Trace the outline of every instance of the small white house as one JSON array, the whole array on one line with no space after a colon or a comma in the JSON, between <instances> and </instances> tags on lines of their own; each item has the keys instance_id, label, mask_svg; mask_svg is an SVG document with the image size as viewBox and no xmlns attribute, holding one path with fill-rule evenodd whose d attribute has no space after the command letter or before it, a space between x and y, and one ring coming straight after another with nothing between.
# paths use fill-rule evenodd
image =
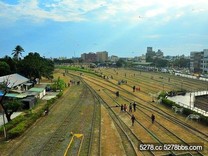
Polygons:
<instances>
[{"instance_id":1,"label":"small white house","mask_svg":"<svg viewBox=\"0 0 208 156\"><path fill-rule=\"evenodd\" d=\"M32 88L27 91L32 92L38 93L37 94L37 98L41 98L40 99L44 96L45 96L46 92L45 88Z\"/></svg>"}]
</instances>

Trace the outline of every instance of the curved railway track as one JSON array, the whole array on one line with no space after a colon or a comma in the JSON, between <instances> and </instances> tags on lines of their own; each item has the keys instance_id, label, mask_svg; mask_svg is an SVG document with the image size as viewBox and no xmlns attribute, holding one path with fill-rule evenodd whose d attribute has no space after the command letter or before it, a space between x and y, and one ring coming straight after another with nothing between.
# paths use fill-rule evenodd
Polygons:
<instances>
[{"instance_id":1,"label":"curved railway track","mask_svg":"<svg viewBox=\"0 0 208 156\"><path fill-rule=\"evenodd\" d=\"M155 155L154 154L152 151L148 151L140 152L138 150L138 145L143 143L132 131L115 113L109 105L110 104L106 103L104 99L96 93L94 89L92 89L90 85L89 85L83 81L83 84L84 82L89 89L90 87L91 92L101 101L104 106L108 111L109 114L113 120L117 130L120 135L120 136L122 139L122 140L126 154L131 156L138 155L138 154L141 155L141 154L145 156L151 155Z\"/></svg>"},{"instance_id":2,"label":"curved railway track","mask_svg":"<svg viewBox=\"0 0 208 156\"><path fill-rule=\"evenodd\" d=\"M159 108L154 105L152 105L151 102L148 102L141 98L137 96L131 92L128 91L119 86L115 86L115 83L114 85L113 83L114 86L108 85L110 84L105 83L105 87L103 85L99 85L103 83L97 83L100 80L93 79L91 76L90 78L94 80L94 84L95 82L97 86L103 87L107 89L111 92L114 93L116 93L109 89L107 88L106 87L107 86L113 88L113 89L121 91L138 99L140 104L151 104L150 106L152 107L149 107L149 105L138 105L144 108L148 109L152 111L155 111L161 114L162 115L164 115L175 123L174 121L177 120L178 123L180 123L180 125L183 125L187 127L192 130L197 132L196 134L196 136L198 132L199 133L202 135L201 139L205 139L205 141L208 141L208 135L191 126L190 125L179 120L175 118L175 117ZM131 100L131 99L127 97L129 96L125 96L127 99ZM92 81L88 79L88 81ZM123 97L124 95L124 94L122 95Z\"/></svg>"},{"instance_id":3,"label":"curved railway track","mask_svg":"<svg viewBox=\"0 0 208 156\"><path fill-rule=\"evenodd\" d=\"M190 132L196 135L198 133L200 133L200 135L204 135L202 136L200 137L198 134L197 137L198 135L201 139L203 138L203 136L206 136L207 138L207 135L203 133L200 132L202 131L199 131L196 129L187 124L184 125L184 123L180 121L181 122L173 122L179 124L180 124L180 126L184 127L190 131L192 131ZM172 118L174 117L167 119L171 121L172 121L172 122L176 120ZM118 90L118 87L114 87L115 90ZM131 94L135 96L134 94L128 92L128 94ZM168 115L169 117L169 114L165 113L167 117ZM205 141L207 141L206 137L205 139L202 139ZM198 153L199 155L203 155L199 152ZM98 81L97 79L95 82L94 80L94 83ZM164 111L163 113L160 115L164 115ZM123 91L123 87L122 89L119 89ZM103 87L101 84L100 87ZM183 140L180 141L185 142ZM99 85L98 83L97 85ZM157 107L156 109L158 109ZM160 109L159 111L161 111ZM177 136L176 134L175 136ZM106 84L105 85L106 87ZM155 112L155 109L154 110Z\"/></svg>"},{"instance_id":4,"label":"curved railway track","mask_svg":"<svg viewBox=\"0 0 208 156\"><path fill-rule=\"evenodd\" d=\"M143 143L132 131L115 113L111 108L109 104L105 102L105 101L102 97L98 95L94 89L87 83L83 80L82 79L82 83L83 83L87 86L97 99L98 100L102 103L104 107L105 107L113 121L116 128L122 140L123 146L125 150L127 156L128 155L134 156L139 155L149 156L154 156L154 153L151 151L142 151L142 152L138 150L138 145Z\"/></svg>"}]
</instances>

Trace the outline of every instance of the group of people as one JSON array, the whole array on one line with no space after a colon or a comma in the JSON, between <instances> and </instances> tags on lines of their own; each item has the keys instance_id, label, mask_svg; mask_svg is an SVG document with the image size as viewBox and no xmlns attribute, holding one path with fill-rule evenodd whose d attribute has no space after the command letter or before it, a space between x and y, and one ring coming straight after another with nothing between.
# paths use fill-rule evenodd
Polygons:
<instances>
[{"instance_id":1,"label":"group of people","mask_svg":"<svg viewBox=\"0 0 208 156\"><path fill-rule=\"evenodd\" d=\"M135 113L136 109L136 102L133 102L133 105L131 102L129 105L129 112L132 112L132 108L133 108ZM127 112L127 105L125 104L123 105L122 103L121 108L122 113L123 112Z\"/></svg>"},{"instance_id":2,"label":"group of people","mask_svg":"<svg viewBox=\"0 0 208 156\"><path fill-rule=\"evenodd\" d=\"M136 104L137 106L136 102L132 102L134 103L130 103L129 106L129 112L132 113L132 109L133 109L135 113L136 109ZM127 112L127 105L125 104L123 105L122 103L121 108L121 112ZM133 113L131 116L132 126L134 126L134 123L136 119ZM153 113L151 116L151 119L152 125L155 121L155 116Z\"/></svg>"},{"instance_id":3,"label":"group of people","mask_svg":"<svg viewBox=\"0 0 208 156\"><path fill-rule=\"evenodd\" d=\"M140 87L133 86L133 88L132 86L133 92L138 91L140 91Z\"/></svg>"}]
</instances>

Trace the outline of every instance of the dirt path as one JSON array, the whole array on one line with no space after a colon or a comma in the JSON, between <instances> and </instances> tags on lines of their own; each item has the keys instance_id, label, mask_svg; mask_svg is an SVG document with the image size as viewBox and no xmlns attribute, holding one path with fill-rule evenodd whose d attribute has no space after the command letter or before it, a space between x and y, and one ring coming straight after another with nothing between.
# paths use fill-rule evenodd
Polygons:
<instances>
[{"instance_id":1,"label":"dirt path","mask_svg":"<svg viewBox=\"0 0 208 156\"><path fill-rule=\"evenodd\" d=\"M101 146L101 151L103 156L124 156L126 155L124 149L122 145L122 141L118 133L114 124L105 108L102 105L101 110L102 117L101 124L102 125L101 132L102 137Z\"/></svg>"}]
</instances>

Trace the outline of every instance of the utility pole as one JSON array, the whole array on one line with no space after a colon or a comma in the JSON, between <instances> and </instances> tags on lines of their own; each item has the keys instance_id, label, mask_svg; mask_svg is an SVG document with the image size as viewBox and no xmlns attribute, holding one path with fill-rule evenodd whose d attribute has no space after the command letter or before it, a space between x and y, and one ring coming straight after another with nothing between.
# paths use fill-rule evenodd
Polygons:
<instances>
[{"instance_id":1,"label":"utility pole","mask_svg":"<svg viewBox=\"0 0 208 156\"><path fill-rule=\"evenodd\" d=\"M7 141L7 134L5 125L5 121L4 114L5 114L3 109L3 124L4 136Z\"/></svg>"},{"instance_id":2,"label":"utility pole","mask_svg":"<svg viewBox=\"0 0 208 156\"><path fill-rule=\"evenodd\" d=\"M191 108L191 91L190 93L190 110Z\"/></svg>"}]
</instances>

